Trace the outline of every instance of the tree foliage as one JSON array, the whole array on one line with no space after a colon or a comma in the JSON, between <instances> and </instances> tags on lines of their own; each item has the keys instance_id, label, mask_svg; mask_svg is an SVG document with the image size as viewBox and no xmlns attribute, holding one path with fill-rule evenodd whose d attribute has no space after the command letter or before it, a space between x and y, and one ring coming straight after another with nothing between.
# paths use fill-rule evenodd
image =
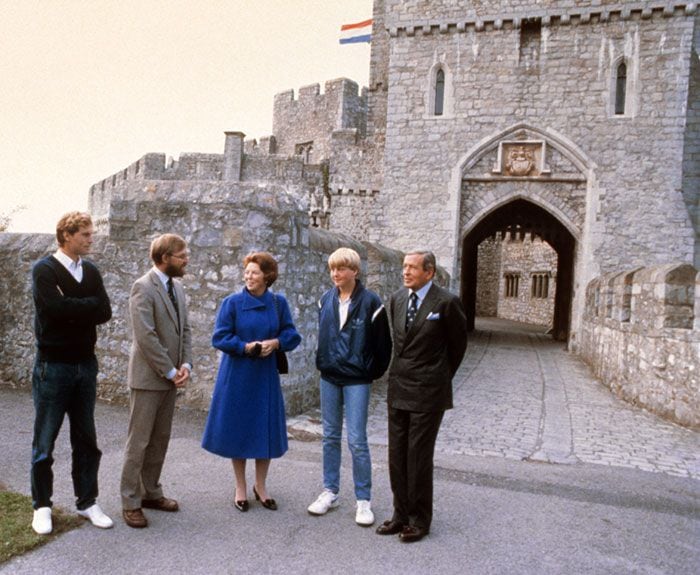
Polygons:
<instances>
[{"instance_id":1,"label":"tree foliage","mask_svg":"<svg viewBox=\"0 0 700 575\"><path fill-rule=\"evenodd\" d=\"M17 206L13 208L8 212L0 212L0 232L6 232L10 226L12 221L12 217L17 213L27 208L23 206Z\"/></svg>"}]
</instances>

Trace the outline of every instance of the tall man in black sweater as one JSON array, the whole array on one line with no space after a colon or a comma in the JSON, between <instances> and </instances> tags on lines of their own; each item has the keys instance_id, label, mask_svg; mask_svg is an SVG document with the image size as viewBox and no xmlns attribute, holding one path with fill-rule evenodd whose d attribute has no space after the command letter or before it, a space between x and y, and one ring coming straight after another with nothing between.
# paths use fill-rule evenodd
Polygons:
<instances>
[{"instance_id":1,"label":"tall man in black sweater","mask_svg":"<svg viewBox=\"0 0 700 575\"><path fill-rule=\"evenodd\" d=\"M72 212L62 216L57 225L56 234L59 247L55 253L36 262L32 271L37 351L32 383L35 417L32 450L31 483L34 514L32 526L38 534L49 534L52 529L51 515L53 483L53 448L65 415L69 417L72 452L72 475L78 513L100 528L112 528L112 520L103 513L96 501L98 490L98 471L101 453L97 446L94 414L98 365L94 351L96 340L96 326L111 319L111 306L100 273L95 265L81 257L89 253L93 239L93 225L88 213Z\"/></svg>"}]
</instances>

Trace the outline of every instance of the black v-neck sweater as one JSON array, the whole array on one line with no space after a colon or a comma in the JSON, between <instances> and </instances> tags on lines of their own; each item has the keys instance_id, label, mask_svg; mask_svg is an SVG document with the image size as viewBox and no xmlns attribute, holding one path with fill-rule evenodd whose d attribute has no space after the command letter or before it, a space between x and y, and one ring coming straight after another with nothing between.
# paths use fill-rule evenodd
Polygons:
<instances>
[{"instance_id":1,"label":"black v-neck sweater","mask_svg":"<svg viewBox=\"0 0 700 575\"><path fill-rule=\"evenodd\" d=\"M51 254L36 262L32 270L33 288L33 297L35 305L35 332L39 359L44 361L68 363L74 363L93 358L96 339L96 325L107 322L111 317L111 306L99 271L94 264L82 259L83 277L81 282L77 282L67 269Z\"/></svg>"}]
</instances>

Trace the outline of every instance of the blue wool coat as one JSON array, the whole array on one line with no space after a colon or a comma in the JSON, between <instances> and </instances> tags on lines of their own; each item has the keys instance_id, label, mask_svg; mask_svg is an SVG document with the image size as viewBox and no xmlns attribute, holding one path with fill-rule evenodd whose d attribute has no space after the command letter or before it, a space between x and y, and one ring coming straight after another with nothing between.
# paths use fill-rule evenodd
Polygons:
<instances>
[{"instance_id":1,"label":"blue wool coat","mask_svg":"<svg viewBox=\"0 0 700 575\"><path fill-rule=\"evenodd\" d=\"M270 290L266 290L262 296L256 298L245 289L224 299L218 314L211 344L223 352L202 442L204 449L223 457L241 459L281 457L288 449L284 402L274 353L265 358L251 358L243 353L247 342L278 338L282 350L291 351L299 345L301 337L294 327L288 305L284 297L275 293L276 307Z\"/></svg>"}]
</instances>

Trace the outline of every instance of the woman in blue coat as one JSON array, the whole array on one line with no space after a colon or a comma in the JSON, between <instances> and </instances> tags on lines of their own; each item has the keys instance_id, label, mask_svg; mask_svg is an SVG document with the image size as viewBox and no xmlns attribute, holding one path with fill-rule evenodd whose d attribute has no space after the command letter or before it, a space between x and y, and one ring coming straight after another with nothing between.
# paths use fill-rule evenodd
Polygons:
<instances>
[{"instance_id":1,"label":"woman in blue coat","mask_svg":"<svg viewBox=\"0 0 700 575\"><path fill-rule=\"evenodd\" d=\"M236 485L234 504L239 511L247 511L246 459L256 459L253 494L266 508L276 510L276 501L269 497L266 488L266 480L271 459L281 457L288 449L284 403L277 367L276 350L291 351L299 345L301 337L294 327L288 305L284 297L273 293L268 289L277 278L278 264L270 254L263 252L248 254L244 260L245 289L224 299L218 314L212 340L213 346L223 352L201 446L212 453L232 459Z\"/></svg>"}]
</instances>

